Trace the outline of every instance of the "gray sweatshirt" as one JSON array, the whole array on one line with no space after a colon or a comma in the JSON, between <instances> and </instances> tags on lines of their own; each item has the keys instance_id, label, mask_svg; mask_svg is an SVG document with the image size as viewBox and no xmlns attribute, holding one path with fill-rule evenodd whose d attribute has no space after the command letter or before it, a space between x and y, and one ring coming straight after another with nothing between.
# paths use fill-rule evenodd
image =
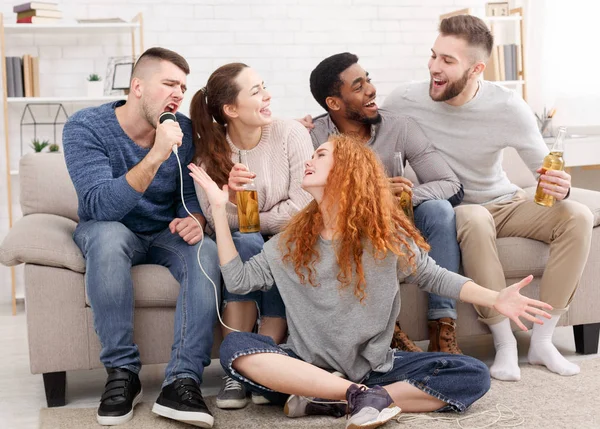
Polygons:
<instances>
[{"instance_id":1,"label":"gray sweatshirt","mask_svg":"<svg viewBox=\"0 0 600 429\"><path fill-rule=\"evenodd\" d=\"M383 120L378 124L371 126L371 137L367 144L378 156L382 162L388 175L393 176L393 162L394 152L400 152L404 163L408 162L416 174L420 184L413 189L413 203L415 207L425 201L439 199L448 199L453 206L458 205L462 201L463 193L462 187L457 176L439 153L435 149L415 120L403 115L397 115L381 109L379 112ZM329 135L339 133L329 114L314 118L314 128L311 132L311 136L315 149L328 139Z\"/></svg>"},{"instance_id":2,"label":"gray sweatshirt","mask_svg":"<svg viewBox=\"0 0 600 429\"><path fill-rule=\"evenodd\" d=\"M429 81L423 81L405 84L393 91L385 100L383 107L397 113L401 113L409 116L417 121L435 148L439 151L458 177L464 188L464 203L477 204L485 204L511 198L519 188L510 182L502 167L502 150L507 147L515 148L532 173L537 177L536 169L540 167L548 150L537 127L535 118L530 108L517 93L492 82L483 81L475 97L463 106L452 106L443 102L435 102L429 97Z\"/></svg>"},{"instance_id":3,"label":"gray sweatshirt","mask_svg":"<svg viewBox=\"0 0 600 429\"><path fill-rule=\"evenodd\" d=\"M319 238L316 246L321 258L315 265L317 287L301 284L292 264L284 264L278 247L279 233L265 244L262 252L243 264L239 256L220 268L228 291L238 294L244 294L257 290L268 290L276 283L285 305L289 332L287 343L281 346L291 350L306 362L328 370L336 370L346 374L350 381L359 382L371 371L387 371L392 368L393 354L390 345L396 320L400 310L400 295L399 284L403 282L418 284L424 291L458 299L462 287L469 279L441 268L424 252L420 251L413 242L409 241L415 253L416 270L413 275L391 251L383 260L375 260L366 248L362 260L365 275L367 296L362 305L353 293L353 284L344 289L339 289L337 277L339 270L335 254L335 242Z\"/></svg>"}]
</instances>

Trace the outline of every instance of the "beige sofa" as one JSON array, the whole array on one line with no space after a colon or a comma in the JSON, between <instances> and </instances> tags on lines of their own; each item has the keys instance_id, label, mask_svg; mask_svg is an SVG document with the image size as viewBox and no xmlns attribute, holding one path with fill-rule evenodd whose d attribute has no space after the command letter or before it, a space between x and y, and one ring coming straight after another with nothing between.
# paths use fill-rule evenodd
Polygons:
<instances>
[{"instance_id":1,"label":"beige sofa","mask_svg":"<svg viewBox=\"0 0 600 429\"><path fill-rule=\"evenodd\" d=\"M21 205L24 217L16 222L0 247L0 262L9 266L25 263L25 289L31 372L44 375L48 406L65 405L65 371L102 367L99 359L100 345L94 330L91 310L86 299L84 284L85 261L71 237L77 222L77 198L65 166L63 156L59 154L30 154L22 158L20 164ZM173 316L179 286L166 268L153 265L143 265L132 268L135 292L135 340L139 347L143 364L167 363L173 336ZM576 325L578 352L596 353L600 323L600 312L596 311L600 299L600 227L600 193L573 188L571 197L591 207L595 217L592 248L579 290L569 312L561 319L563 325ZM530 273L537 277L528 292L536 296L538 284L548 253L548 246L540 242L516 238L506 238L498 241L499 251L505 270L507 283L512 283ZM400 318L403 327L414 340L427 339L426 296L413 285L402 288L402 310ZM471 305L459 304L459 337L488 333L487 328L477 321L476 314ZM535 184L531 175L515 154L508 152L504 166L513 181L526 189ZM220 339L218 328L212 356L216 356Z\"/></svg>"}]
</instances>

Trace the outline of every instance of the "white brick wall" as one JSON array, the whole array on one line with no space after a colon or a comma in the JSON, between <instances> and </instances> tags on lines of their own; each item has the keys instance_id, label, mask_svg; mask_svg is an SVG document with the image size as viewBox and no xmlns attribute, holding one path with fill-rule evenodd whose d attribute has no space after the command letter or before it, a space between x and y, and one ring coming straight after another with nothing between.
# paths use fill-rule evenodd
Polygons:
<instances>
[{"instance_id":1,"label":"white brick wall","mask_svg":"<svg viewBox=\"0 0 600 429\"><path fill-rule=\"evenodd\" d=\"M128 20L141 11L144 15L144 47L161 46L180 52L189 61L192 71L188 79L188 104L195 91L204 85L211 72L220 65L233 61L242 61L257 69L264 79L273 96L272 109L278 117L298 117L308 113L319 113L321 109L311 96L308 83L309 73L324 57L338 52L349 51L357 54L377 85L381 101L399 82L427 77L426 66L430 47L436 35L439 14L471 6L476 13L481 13L486 0L176 0L166 3L162 0L130 0L125 3L109 0L61 0L60 6L66 19L119 16ZM47 35L11 35L6 38L7 55L22 55L26 53L40 56L41 88L42 96L85 95L85 77L91 73L105 74L107 57L130 54L130 37L125 35L98 34ZM10 117L11 165L16 169L20 155L19 138L19 122L22 106L11 106L9 110ZM0 164L0 240L8 230L8 212L6 200L5 165L3 160ZM10 270L0 266L0 304L10 299ZM2 2L0 10L5 16L5 22L15 22L11 2ZM0 150L4 159L4 123L0 121L2 143ZM18 188L13 183L13 198L17 198ZM66 106L71 114L77 106ZM52 137L50 126L44 136Z\"/></svg>"}]
</instances>

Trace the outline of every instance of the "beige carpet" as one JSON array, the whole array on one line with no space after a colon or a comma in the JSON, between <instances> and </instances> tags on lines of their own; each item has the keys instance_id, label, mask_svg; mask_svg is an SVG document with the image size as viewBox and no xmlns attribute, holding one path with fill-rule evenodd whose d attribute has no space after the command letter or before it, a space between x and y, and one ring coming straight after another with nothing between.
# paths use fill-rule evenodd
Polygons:
<instances>
[{"instance_id":1,"label":"beige carpet","mask_svg":"<svg viewBox=\"0 0 600 429\"><path fill-rule=\"evenodd\" d=\"M540 367L522 365L522 381L515 383L493 381L491 390L466 413L462 417L470 416L488 410L494 410L497 404L508 407L523 418L524 422L516 427L531 429L587 429L600 428L600 359L581 361L582 373L573 377L562 377L555 375ZM280 408L272 406L250 406L242 410L224 412L214 407L214 397L206 399L215 416L215 428L227 429L284 428L331 428L340 429L344 427L344 419L322 418L313 417L294 419L287 419ZM96 429L100 428L95 419L95 409L52 408L40 410L40 429ZM175 429L192 428L189 426L156 416L150 411L151 403L143 403L136 407L134 419L118 428L127 429ZM456 422L418 420L404 423L389 422L384 428L389 429L419 428L428 429L460 428ZM463 428L480 428L493 422L499 413L495 412L486 415L462 421ZM519 419L506 420L503 425L499 422L490 427L509 427ZM429 414L434 417L460 417L456 414L445 413ZM509 417L509 412L505 410L503 414Z\"/></svg>"}]
</instances>

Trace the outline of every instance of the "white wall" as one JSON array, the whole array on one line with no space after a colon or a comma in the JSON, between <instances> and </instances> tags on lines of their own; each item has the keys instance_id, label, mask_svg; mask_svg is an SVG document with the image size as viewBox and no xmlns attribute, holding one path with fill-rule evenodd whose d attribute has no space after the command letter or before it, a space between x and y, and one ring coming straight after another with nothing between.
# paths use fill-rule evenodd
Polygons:
<instances>
[{"instance_id":1,"label":"white wall","mask_svg":"<svg viewBox=\"0 0 600 429\"><path fill-rule=\"evenodd\" d=\"M345 51L356 53L373 78L382 100L399 82L427 77L427 62L440 14L471 6L475 13L482 14L485 0L179 0L168 2L161 0L129 0L125 2L106 0L64 0L59 2L65 19L119 16L128 20L143 11L145 47L160 46L175 50L188 59L192 71L188 79L188 104L195 91L204 85L210 73L220 65L233 61L245 62L258 70L272 94L272 110L277 117L298 117L307 113L317 113L321 110L310 94L308 80L310 71L326 56ZM94 72L104 75L108 57L130 54L130 37L121 35L86 35L46 36L23 35L6 37L7 55L40 55L41 96L85 95L85 77ZM4 153L4 124L0 122L1 147L0 178L0 240L8 231ZM19 121L23 106L9 107L11 164L16 169L20 157L19 136ZM0 303L10 300L10 278L8 269L0 265ZM10 2L2 2L0 10L5 16L5 22L15 22ZM13 183L13 199L17 201L18 183ZM51 137L52 128L45 128L46 137ZM66 106L70 115L76 106ZM25 133L27 141L32 137Z\"/></svg>"}]
</instances>

